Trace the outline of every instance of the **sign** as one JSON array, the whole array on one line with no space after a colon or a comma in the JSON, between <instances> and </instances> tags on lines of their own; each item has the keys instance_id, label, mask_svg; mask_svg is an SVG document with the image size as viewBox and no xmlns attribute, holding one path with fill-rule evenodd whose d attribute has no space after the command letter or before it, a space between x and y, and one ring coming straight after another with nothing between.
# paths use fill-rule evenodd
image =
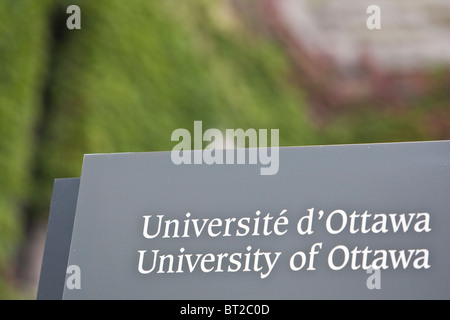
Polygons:
<instances>
[{"instance_id":1,"label":"sign","mask_svg":"<svg viewBox=\"0 0 450 320\"><path fill-rule=\"evenodd\" d=\"M76 208L80 178L72 178L70 179L55 179L54 188L47 230L44 255L41 269L41 273L37 295L37 299L42 300L61 300L65 284L66 273L74 219Z\"/></svg>"},{"instance_id":2,"label":"sign","mask_svg":"<svg viewBox=\"0 0 450 320\"><path fill-rule=\"evenodd\" d=\"M279 148L279 169L276 175L261 175L259 167L248 163L231 165L201 164L177 165L171 162L171 152L163 152L86 155L80 180L72 235L65 265L66 271L62 299L147 299L194 300L225 299L242 300L269 299L450 299L450 231L450 141L429 142L297 147ZM52 210L49 229L53 218L62 213ZM59 258L46 254L44 261Z\"/></svg>"}]
</instances>

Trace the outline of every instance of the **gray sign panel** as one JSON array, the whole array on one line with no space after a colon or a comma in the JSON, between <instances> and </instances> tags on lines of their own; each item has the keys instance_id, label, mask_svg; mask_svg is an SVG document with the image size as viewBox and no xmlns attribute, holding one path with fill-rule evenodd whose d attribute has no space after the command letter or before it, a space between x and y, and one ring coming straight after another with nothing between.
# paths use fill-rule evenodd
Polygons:
<instances>
[{"instance_id":1,"label":"gray sign panel","mask_svg":"<svg viewBox=\"0 0 450 320\"><path fill-rule=\"evenodd\" d=\"M37 300L58 300L62 299L65 282L73 225L76 208L80 179L78 178L70 178L66 179L55 179L49 218L47 229L46 240L37 295Z\"/></svg>"},{"instance_id":2,"label":"gray sign panel","mask_svg":"<svg viewBox=\"0 0 450 320\"><path fill-rule=\"evenodd\" d=\"M251 164L206 164L176 165L171 162L171 152L87 155L84 161L68 264L75 267L71 286L64 288L63 299L450 299L450 232L450 141L431 142L279 148L279 172L274 175L260 175L260 166Z\"/></svg>"}]
</instances>

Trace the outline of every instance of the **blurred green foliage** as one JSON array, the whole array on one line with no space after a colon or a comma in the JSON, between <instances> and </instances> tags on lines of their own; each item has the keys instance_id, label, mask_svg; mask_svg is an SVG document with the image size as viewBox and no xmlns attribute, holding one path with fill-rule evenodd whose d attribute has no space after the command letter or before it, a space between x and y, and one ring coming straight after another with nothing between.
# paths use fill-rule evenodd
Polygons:
<instances>
[{"instance_id":1,"label":"blurred green foliage","mask_svg":"<svg viewBox=\"0 0 450 320\"><path fill-rule=\"evenodd\" d=\"M417 124L424 111L415 111L405 118L369 110L344 116L324 128L316 127L309 117L304 92L288 80L291 69L289 60L275 41L249 30L221 1L199 0L184 1L122 0L5 0L0 2L0 272L4 274L8 260L13 257L23 231L24 214L45 218L48 211L53 180L59 177L79 176L84 153L157 151L169 150L175 145L170 140L172 131L179 127L193 130L194 120L203 120L203 128L275 128L280 130L280 144L284 146L314 144L416 140L430 137L419 130ZM82 9L82 30L66 29L66 7L77 3ZM0 298L5 296L5 284L0 276Z\"/></svg>"},{"instance_id":2,"label":"blurred green foliage","mask_svg":"<svg viewBox=\"0 0 450 320\"><path fill-rule=\"evenodd\" d=\"M311 126L306 119L302 95L285 80L290 67L277 46L263 38L255 38L236 20L221 28L214 23L213 10L216 5L208 1L193 1L188 4L177 1L135 1L125 6L122 1L78 1L83 10L82 29L62 41L56 53L55 69L51 84L51 105L48 124L40 151L40 174L38 183L44 193L37 198L47 200L53 177L76 176L80 174L82 154L90 153L170 150L174 144L170 139L172 131L177 128L193 129L193 120L203 120L203 127L234 128L280 128L282 144L312 144Z\"/></svg>"},{"instance_id":3,"label":"blurred green foliage","mask_svg":"<svg viewBox=\"0 0 450 320\"><path fill-rule=\"evenodd\" d=\"M13 250L21 235L21 222L20 218L21 210L29 195L33 190L29 188L31 180L30 169L32 160L36 150L34 135L34 126L39 116L41 108L40 90L45 71L46 13L49 2L44 0L39 2L35 1L0 1L0 62L1 66L0 77L0 267L4 267L7 259ZM5 286L0 282L0 290Z\"/></svg>"}]
</instances>

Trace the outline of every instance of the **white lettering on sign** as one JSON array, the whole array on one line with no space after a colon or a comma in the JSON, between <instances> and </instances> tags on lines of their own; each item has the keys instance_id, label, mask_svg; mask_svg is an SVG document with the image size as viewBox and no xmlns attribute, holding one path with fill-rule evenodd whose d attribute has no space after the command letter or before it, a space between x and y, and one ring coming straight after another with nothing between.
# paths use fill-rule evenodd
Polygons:
<instances>
[{"instance_id":1,"label":"white lettering on sign","mask_svg":"<svg viewBox=\"0 0 450 320\"><path fill-rule=\"evenodd\" d=\"M259 210L250 216L238 217L195 218L189 211L185 215L185 219L168 218L163 214L142 216L144 220L142 234L145 239L207 238L230 237L281 237L287 234L289 229L288 209L283 209L277 214L263 213ZM255 249L247 245L246 250L238 249L228 252L186 253L182 246L177 254L162 252L158 249L139 250L138 272L142 274L160 274L183 273L188 274L196 272L211 273L230 272L256 272L262 280L271 275L283 252L266 250L259 248ZM308 237L314 234L314 229L321 225L323 231L332 237L342 234L363 234L382 235L387 233L400 234L410 233L425 234L431 231L430 213L426 212L410 213L371 213L367 210L361 212L353 211L350 215L344 209L336 209L329 212L309 208L303 216L297 217L295 230L300 237ZM336 271L347 269L355 270L404 269L426 270L430 268L430 251L426 248L373 248L369 246L354 246L339 244L328 250L327 261L329 269ZM288 266L291 271L313 271L317 269L316 258L322 255L325 243L321 240L309 246L309 250L298 250L289 254ZM378 282L371 278L375 288Z\"/></svg>"}]
</instances>

